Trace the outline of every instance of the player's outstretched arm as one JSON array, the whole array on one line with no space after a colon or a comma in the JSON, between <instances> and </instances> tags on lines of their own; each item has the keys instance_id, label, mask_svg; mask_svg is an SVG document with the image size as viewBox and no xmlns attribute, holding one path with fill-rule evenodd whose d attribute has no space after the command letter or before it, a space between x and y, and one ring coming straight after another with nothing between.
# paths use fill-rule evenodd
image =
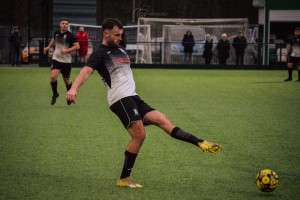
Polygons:
<instances>
[{"instance_id":1,"label":"player's outstretched arm","mask_svg":"<svg viewBox=\"0 0 300 200\"><path fill-rule=\"evenodd\" d=\"M72 85L71 89L67 92L66 96L66 100L68 101L72 101L70 102L75 103L76 98L77 94L77 92L79 88L88 78L93 71L92 67L84 66L77 77L75 81Z\"/></svg>"}]
</instances>

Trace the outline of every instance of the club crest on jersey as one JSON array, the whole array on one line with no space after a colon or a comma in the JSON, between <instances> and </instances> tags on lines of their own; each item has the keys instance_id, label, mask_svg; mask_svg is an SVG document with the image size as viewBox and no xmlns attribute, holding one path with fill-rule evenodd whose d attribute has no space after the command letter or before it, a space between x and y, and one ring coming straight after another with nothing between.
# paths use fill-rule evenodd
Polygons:
<instances>
[{"instance_id":1,"label":"club crest on jersey","mask_svg":"<svg viewBox=\"0 0 300 200\"><path fill-rule=\"evenodd\" d=\"M133 109L135 116L138 116L139 114L138 110L137 109Z\"/></svg>"}]
</instances>

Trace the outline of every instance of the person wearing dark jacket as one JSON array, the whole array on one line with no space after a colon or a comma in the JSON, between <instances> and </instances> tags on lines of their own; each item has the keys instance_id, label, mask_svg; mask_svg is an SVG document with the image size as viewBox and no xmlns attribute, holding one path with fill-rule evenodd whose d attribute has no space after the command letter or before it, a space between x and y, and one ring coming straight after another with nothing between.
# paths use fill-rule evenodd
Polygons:
<instances>
[{"instance_id":1,"label":"person wearing dark jacket","mask_svg":"<svg viewBox=\"0 0 300 200\"><path fill-rule=\"evenodd\" d=\"M219 63L222 65L226 65L226 61L229 57L230 45L229 41L227 39L227 35L228 34L224 33L221 35L221 39L219 41L217 46L218 54Z\"/></svg>"},{"instance_id":2,"label":"person wearing dark jacket","mask_svg":"<svg viewBox=\"0 0 300 200\"><path fill-rule=\"evenodd\" d=\"M208 65L212 62L211 61L213 54L212 50L213 48L213 39L212 39L210 34L207 34L206 37L204 48L203 56L205 59L205 64Z\"/></svg>"},{"instance_id":3,"label":"person wearing dark jacket","mask_svg":"<svg viewBox=\"0 0 300 200\"><path fill-rule=\"evenodd\" d=\"M16 27L10 37L10 40L9 40L11 48L11 65L14 66L20 66L20 61L21 49L22 37L20 33L19 34L19 29Z\"/></svg>"},{"instance_id":4,"label":"person wearing dark jacket","mask_svg":"<svg viewBox=\"0 0 300 200\"><path fill-rule=\"evenodd\" d=\"M233 43L234 44L232 44L235 49L236 55L236 65L239 65L239 60L241 65L243 65L244 61L244 53L247 46L247 42L246 38L242 35L242 31L239 31L238 35L234 38Z\"/></svg>"},{"instance_id":5,"label":"person wearing dark jacket","mask_svg":"<svg viewBox=\"0 0 300 200\"><path fill-rule=\"evenodd\" d=\"M195 44L194 37L192 34L192 33L189 29L184 36L182 42L183 47L184 45L184 62L188 64L192 64L192 58L193 48Z\"/></svg>"}]
</instances>

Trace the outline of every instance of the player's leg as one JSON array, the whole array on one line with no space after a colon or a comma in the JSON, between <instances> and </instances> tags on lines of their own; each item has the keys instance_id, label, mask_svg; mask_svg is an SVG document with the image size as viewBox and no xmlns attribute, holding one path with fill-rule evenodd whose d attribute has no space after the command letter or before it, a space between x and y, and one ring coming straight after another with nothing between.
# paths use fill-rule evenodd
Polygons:
<instances>
[{"instance_id":1,"label":"player's leg","mask_svg":"<svg viewBox=\"0 0 300 200\"><path fill-rule=\"evenodd\" d=\"M138 121L132 123L132 124L127 130L129 133L131 137L131 139L128 145L127 146L126 151L130 152L134 154L138 154L139 151L141 147L146 136L145 129L142 120L138 120Z\"/></svg>"},{"instance_id":2,"label":"player's leg","mask_svg":"<svg viewBox=\"0 0 300 200\"><path fill-rule=\"evenodd\" d=\"M50 82L53 94L51 101L51 105L54 105L56 102L56 100L59 96L59 94L57 90L57 78L60 72L60 69L58 69L59 67L57 61L53 60L52 63L50 74Z\"/></svg>"},{"instance_id":3,"label":"player's leg","mask_svg":"<svg viewBox=\"0 0 300 200\"><path fill-rule=\"evenodd\" d=\"M63 75L63 79L67 90L68 92L70 90L72 86L72 82L70 78L71 77L64 77Z\"/></svg>"},{"instance_id":4,"label":"player's leg","mask_svg":"<svg viewBox=\"0 0 300 200\"><path fill-rule=\"evenodd\" d=\"M298 78L297 82L300 82L300 58L298 58L297 68L298 74Z\"/></svg>"},{"instance_id":5,"label":"player's leg","mask_svg":"<svg viewBox=\"0 0 300 200\"><path fill-rule=\"evenodd\" d=\"M287 81L291 81L292 80L292 76L293 68L292 70L293 64L292 62L288 62L287 66L288 70L288 78L284 80Z\"/></svg>"},{"instance_id":6,"label":"player's leg","mask_svg":"<svg viewBox=\"0 0 300 200\"><path fill-rule=\"evenodd\" d=\"M109 108L118 116L121 121L123 125L130 134L131 138L129 142L125 151L125 157L121 175L119 180L117 182L117 186L124 187L142 187L141 185L133 182L130 176L137 156L140 149L146 136L145 129L142 120L141 116L139 115L137 106L134 100L130 97L126 97L116 102Z\"/></svg>"},{"instance_id":7,"label":"player's leg","mask_svg":"<svg viewBox=\"0 0 300 200\"><path fill-rule=\"evenodd\" d=\"M64 82L66 86L67 91L69 91L72 86L72 82L70 78L71 72L71 63L63 63L62 66L63 64L61 71L63 78Z\"/></svg>"},{"instance_id":8,"label":"player's leg","mask_svg":"<svg viewBox=\"0 0 300 200\"><path fill-rule=\"evenodd\" d=\"M161 128L172 137L179 140L187 142L193 144L198 147L200 147L201 150L205 152L209 152L214 153L220 149L220 145L219 144L215 144L211 142L205 141L196 137L192 134L180 128L175 126L164 114L156 110L149 112L145 115L144 120L145 122L150 123L157 126Z\"/></svg>"},{"instance_id":9,"label":"player's leg","mask_svg":"<svg viewBox=\"0 0 300 200\"><path fill-rule=\"evenodd\" d=\"M288 57L288 61L287 65L288 73L288 78L283 81L292 81L293 64L294 64L293 61L293 57L289 56Z\"/></svg>"},{"instance_id":10,"label":"player's leg","mask_svg":"<svg viewBox=\"0 0 300 200\"><path fill-rule=\"evenodd\" d=\"M61 71L63 78L67 91L69 91L70 90L72 86L72 82L70 78L71 70L71 63L63 63L62 69ZM71 101L67 101L67 104L70 105L71 105Z\"/></svg>"},{"instance_id":11,"label":"player's leg","mask_svg":"<svg viewBox=\"0 0 300 200\"><path fill-rule=\"evenodd\" d=\"M132 180L130 175L134 165L136 158L141 147L146 136L145 129L142 120L139 120L135 122L126 130L130 133L131 139L128 144L125 153L125 158L120 178L117 182L117 186L124 187L133 187L133 188L137 187L141 187L143 186L137 183L136 183Z\"/></svg>"}]
</instances>

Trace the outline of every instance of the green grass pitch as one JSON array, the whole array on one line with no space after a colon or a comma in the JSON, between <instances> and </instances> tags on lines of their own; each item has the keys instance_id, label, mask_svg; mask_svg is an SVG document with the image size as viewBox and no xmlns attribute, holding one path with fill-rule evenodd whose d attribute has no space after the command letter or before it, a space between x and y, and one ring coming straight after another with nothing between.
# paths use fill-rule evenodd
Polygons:
<instances>
[{"instance_id":1,"label":"green grass pitch","mask_svg":"<svg viewBox=\"0 0 300 200\"><path fill-rule=\"evenodd\" d=\"M12 68L0 67L0 199L148 199L250 199L300 199L300 82L282 82L287 75L286 71L208 70L175 70L133 69L137 86L137 93L150 105L164 113L178 126L204 139L220 143L223 147L217 154L204 154L194 146L171 138L157 127L152 126L146 127L147 137L138 157L132 175L133 179L145 187L139 189L119 188L114 185L120 174L124 158L124 150L130 138L116 116L110 111L107 105L105 88L97 73L93 74L87 82L80 88L76 104L67 107L65 99L66 89L60 76L58 82L59 98L54 106L50 106L51 94L49 79L49 68ZM279 176L279 187L273 193L261 193L255 185L255 174L266 167L277 172ZM80 69L73 69L71 79L75 79Z\"/></svg>"}]
</instances>

